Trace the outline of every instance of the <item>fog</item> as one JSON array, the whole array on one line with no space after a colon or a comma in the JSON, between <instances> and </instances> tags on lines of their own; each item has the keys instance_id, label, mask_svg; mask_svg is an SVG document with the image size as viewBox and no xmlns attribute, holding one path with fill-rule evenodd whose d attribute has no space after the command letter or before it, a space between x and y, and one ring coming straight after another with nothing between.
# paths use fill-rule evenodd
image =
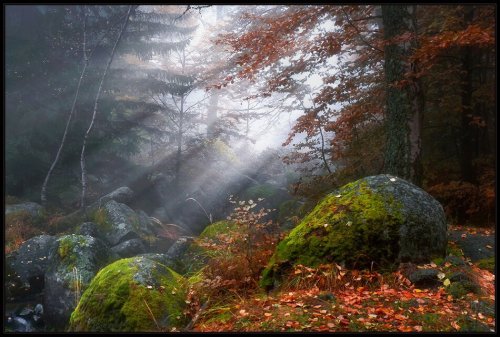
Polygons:
<instances>
[{"instance_id":1,"label":"fog","mask_svg":"<svg viewBox=\"0 0 500 337\"><path fill-rule=\"evenodd\" d=\"M255 331L405 331L494 331L493 299L494 240L496 181L496 76L491 71L496 65L496 7L487 5L279 5L34 4L4 6L4 173L4 332L115 332ZM450 233L474 248L472 253L463 253ZM426 321L425 310L451 315ZM469 226L484 226L482 231L463 232ZM392 305L398 294L405 294L397 307ZM468 278L471 270L484 280ZM465 277L448 277L450 270ZM474 243L478 232L486 234Z\"/></svg>"}]
</instances>

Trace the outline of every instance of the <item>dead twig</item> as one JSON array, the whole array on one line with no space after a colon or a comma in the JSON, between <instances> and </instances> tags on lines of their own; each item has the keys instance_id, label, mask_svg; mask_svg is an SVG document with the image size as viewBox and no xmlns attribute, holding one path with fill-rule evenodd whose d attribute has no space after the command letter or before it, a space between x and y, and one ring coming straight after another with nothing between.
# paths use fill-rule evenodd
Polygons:
<instances>
[{"instance_id":1,"label":"dead twig","mask_svg":"<svg viewBox=\"0 0 500 337\"><path fill-rule=\"evenodd\" d=\"M200 308L193 318L188 324L185 328L184 331L190 331L193 327L196 322L199 318L203 310L205 310L208 305L210 301L210 299L208 299Z\"/></svg>"},{"instance_id":2,"label":"dead twig","mask_svg":"<svg viewBox=\"0 0 500 337\"><path fill-rule=\"evenodd\" d=\"M159 331L161 330L161 329L157 322L153 313L150 308L145 299L143 299L144 302L151 316Z\"/></svg>"}]
</instances>

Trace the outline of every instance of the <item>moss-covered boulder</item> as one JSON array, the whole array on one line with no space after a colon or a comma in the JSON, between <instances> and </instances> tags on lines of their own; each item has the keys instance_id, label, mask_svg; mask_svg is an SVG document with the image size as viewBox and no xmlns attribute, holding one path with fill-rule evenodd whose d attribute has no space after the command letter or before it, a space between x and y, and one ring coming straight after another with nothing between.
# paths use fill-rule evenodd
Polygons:
<instances>
[{"instance_id":1,"label":"moss-covered boulder","mask_svg":"<svg viewBox=\"0 0 500 337\"><path fill-rule=\"evenodd\" d=\"M217 243L217 236L221 234L229 234L233 231L237 230L236 224L228 221L218 221L206 227L200 235L195 239L185 237L179 238L175 244L170 248L167 254L171 259L175 270L184 275L189 275L195 273L205 266L209 259L217 255L218 251L205 248L200 245L200 243L207 242Z\"/></svg>"},{"instance_id":2,"label":"moss-covered boulder","mask_svg":"<svg viewBox=\"0 0 500 337\"><path fill-rule=\"evenodd\" d=\"M58 329L63 329L68 325L70 314L76 306L79 297L89 284L100 268L103 267L117 258L101 240L88 236L78 235L72 234L63 236L57 239L56 246L49 258L49 265L44 276L44 283L45 285L43 299L45 311L44 317L48 323Z\"/></svg>"},{"instance_id":3,"label":"moss-covered boulder","mask_svg":"<svg viewBox=\"0 0 500 337\"><path fill-rule=\"evenodd\" d=\"M98 273L82 296L81 300L71 316L69 331L114 332L127 332L167 330L184 327L190 319L183 314L186 305L187 281L182 276L160 262L144 257L135 257L119 260L105 267Z\"/></svg>"},{"instance_id":4,"label":"moss-covered boulder","mask_svg":"<svg viewBox=\"0 0 500 337\"><path fill-rule=\"evenodd\" d=\"M364 178L346 185L326 196L289 234L277 247L268 267L264 270L261 285L265 287L272 286L288 268L295 264L313 266L334 261L350 267L361 268L373 265L377 267L391 267L398 262L427 262L437 256L444 257L447 241L447 227L442 206L431 196L423 190L404 180L390 175L379 175Z\"/></svg>"}]
</instances>

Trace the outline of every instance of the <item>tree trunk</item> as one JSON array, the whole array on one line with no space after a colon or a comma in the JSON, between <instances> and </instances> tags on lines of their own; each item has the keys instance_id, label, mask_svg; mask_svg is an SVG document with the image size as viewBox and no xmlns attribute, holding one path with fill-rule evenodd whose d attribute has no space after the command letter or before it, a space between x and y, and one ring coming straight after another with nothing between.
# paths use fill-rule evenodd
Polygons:
<instances>
[{"instance_id":1,"label":"tree trunk","mask_svg":"<svg viewBox=\"0 0 500 337\"><path fill-rule=\"evenodd\" d=\"M461 125L459 134L460 154L460 160L461 176L463 181L474 183L475 181L474 171L472 163L477 142L473 128L475 127L469 124L471 123L473 113L472 103L472 95L473 91L472 76L473 68L474 64L473 55L471 47L464 47L463 51L462 68L463 72L461 94L462 106ZM469 6L465 6L464 20L465 26L471 23L473 18L473 7Z\"/></svg>"},{"instance_id":2,"label":"tree trunk","mask_svg":"<svg viewBox=\"0 0 500 337\"><path fill-rule=\"evenodd\" d=\"M176 156L175 177L175 186L178 191L180 184L181 160L182 162L182 143L183 137L184 107L184 95L181 95L180 107L179 116L179 125L177 137L177 152Z\"/></svg>"},{"instance_id":3,"label":"tree trunk","mask_svg":"<svg viewBox=\"0 0 500 337\"><path fill-rule=\"evenodd\" d=\"M410 92L410 97L412 101L412 114L408 121L408 125L410 132L409 138L410 144L410 180L416 185L422 187L423 179L422 150L422 130L424 117L425 103L425 99L421 81L414 75L419 71L418 66L415 60L411 65L412 80L409 88ZM418 48L417 42L418 32L416 18L417 5L412 6L410 28L414 36L411 41L411 48Z\"/></svg>"},{"instance_id":4,"label":"tree trunk","mask_svg":"<svg viewBox=\"0 0 500 337\"><path fill-rule=\"evenodd\" d=\"M212 95L210 98L208 107L207 112L207 138L210 139L214 138L215 134L215 126L217 121L218 103L219 95L219 91L215 89L212 91ZM215 24L222 16L222 6L216 6L216 11Z\"/></svg>"},{"instance_id":5,"label":"tree trunk","mask_svg":"<svg viewBox=\"0 0 500 337\"><path fill-rule=\"evenodd\" d=\"M207 137L208 139L212 139L215 135L215 126L217 119L218 102L219 94L218 90L213 90L212 95L209 100L209 103L207 111Z\"/></svg>"},{"instance_id":6,"label":"tree trunk","mask_svg":"<svg viewBox=\"0 0 500 337\"><path fill-rule=\"evenodd\" d=\"M86 204L87 173L85 163L85 155L86 143L89 135L92 129L95 119L97 111L98 103L102 89L103 83L107 73L113 60L116 49L128 24L130 15L132 11L133 5L129 5L127 13L123 25L115 42L112 49L111 54L109 58L102 76L98 89L95 100L93 113L91 121L89 127L86 132L84 136L80 160L81 168L81 180L82 187L81 200L81 204L80 206L82 210L85 210Z\"/></svg>"},{"instance_id":7,"label":"tree trunk","mask_svg":"<svg viewBox=\"0 0 500 337\"><path fill-rule=\"evenodd\" d=\"M77 100L84 75L85 75L88 64L88 59L86 51L86 17L85 6L83 12L84 17L83 24L83 53L84 65L78 82L76 91L69 115L59 147L55 157L44 180L41 190L41 203L45 206L47 202L47 188L49 180L54 169L58 162L60 155L65 144L66 139L70 124L73 117Z\"/></svg>"},{"instance_id":8,"label":"tree trunk","mask_svg":"<svg viewBox=\"0 0 500 337\"><path fill-rule=\"evenodd\" d=\"M386 87L386 118L387 140L385 156L385 168L386 172L417 183L421 178L420 149L422 118L421 111L422 103L418 101L414 85L402 85L400 81L405 80L405 73L409 70L406 61L413 43L397 44L389 40L404 33L414 31L411 14L411 9L405 5L382 5L382 17L384 33L384 38L390 42L384 48L385 60L384 64ZM396 85L399 81L400 85Z\"/></svg>"},{"instance_id":9,"label":"tree trunk","mask_svg":"<svg viewBox=\"0 0 500 337\"><path fill-rule=\"evenodd\" d=\"M327 171L331 174L332 172L328 164L325 153L325 143L322 128L321 123L322 122L318 121L318 128L320 133L321 145L321 158L324 164Z\"/></svg>"}]
</instances>

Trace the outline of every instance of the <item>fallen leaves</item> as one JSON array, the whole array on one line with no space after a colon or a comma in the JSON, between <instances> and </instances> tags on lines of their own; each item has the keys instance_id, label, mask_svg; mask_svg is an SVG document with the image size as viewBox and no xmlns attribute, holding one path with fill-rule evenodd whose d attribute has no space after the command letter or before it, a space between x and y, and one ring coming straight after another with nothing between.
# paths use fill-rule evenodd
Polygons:
<instances>
[{"instance_id":1,"label":"fallen leaves","mask_svg":"<svg viewBox=\"0 0 500 337\"><path fill-rule=\"evenodd\" d=\"M408 319L408 316L405 316L400 314L396 314L395 316L394 314L394 317L396 320L405 321Z\"/></svg>"},{"instance_id":2,"label":"fallen leaves","mask_svg":"<svg viewBox=\"0 0 500 337\"><path fill-rule=\"evenodd\" d=\"M452 321L451 324L451 326L457 330L458 331L459 331L461 327L454 321Z\"/></svg>"},{"instance_id":3,"label":"fallen leaves","mask_svg":"<svg viewBox=\"0 0 500 337\"><path fill-rule=\"evenodd\" d=\"M293 288L265 299L253 298L243 301L235 299L233 315L229 321L217 323L213 321L208 324L200 323L200 331L311 331L315 332L380 331L388 332L461 331L461 325L466 316L486 324L491 329L495 329L495 318L471 308L472 298L479 298L478 295L469 294L464 299L456 299L447 293L446 288L442 286L436 289L419 289L405 283L405 278L399 272L395 272L389 282L386 274L382 280L378 275L370 279L374 274L346 270L339 266L336 273L345 272L352 285L335 290L315 287L305 289ZM474 277L486 292L481 299L495 299L495 275L472 265ZM332 293L332 300L322 300L318 295L325 292ZM446 286L450 281L441 272L438 276ZM301 276L317 272L302 267ZM381 282L374 286L373 280Z\"/></svg>"},{"instance_id":4,"label":"fallen leaves","mask_svg":"<svg viewBox=\"0 0 500 337\"><path fill-rule=\"evenodd\" d=\"M398 326L397 330L403 332L412 332L414 329L412 327L408 326Z\"/></svg>"}]
</instances>

